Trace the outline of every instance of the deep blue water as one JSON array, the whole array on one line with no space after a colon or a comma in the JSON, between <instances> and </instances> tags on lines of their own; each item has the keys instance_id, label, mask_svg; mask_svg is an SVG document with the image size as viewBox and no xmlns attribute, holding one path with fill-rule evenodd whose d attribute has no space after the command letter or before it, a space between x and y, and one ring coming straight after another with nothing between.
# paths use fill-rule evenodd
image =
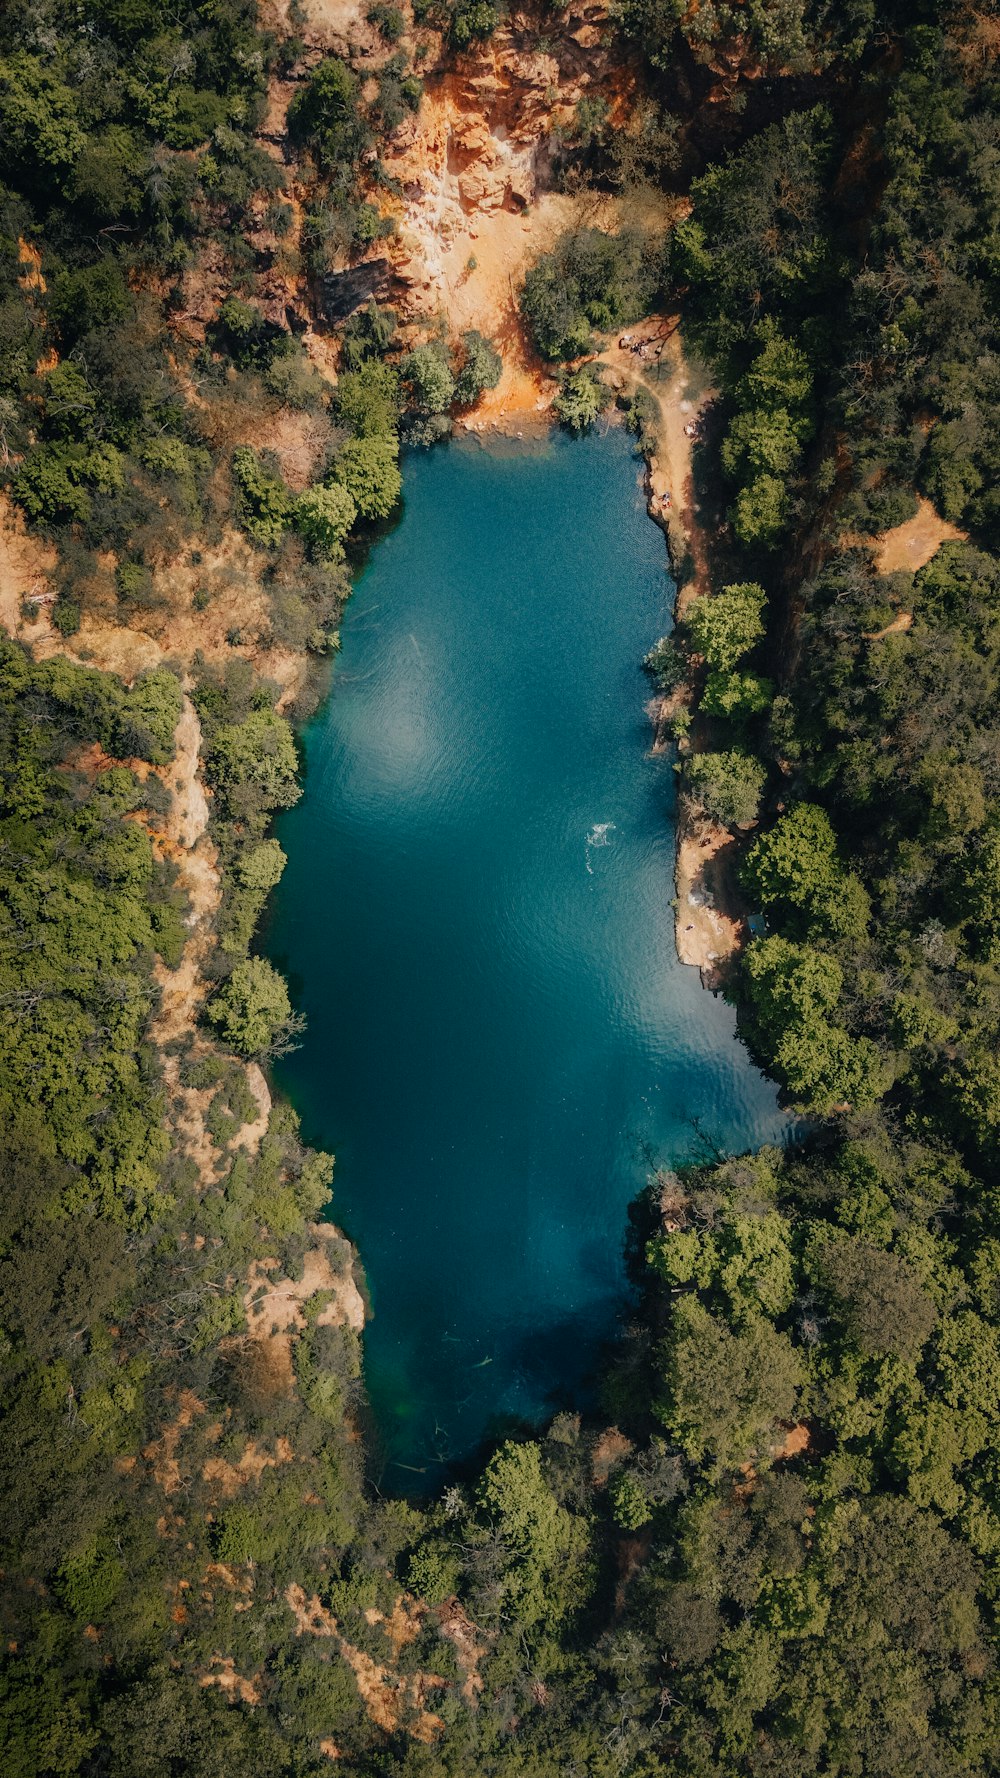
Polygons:
<instances>
[{"instance_id":1,"label":"deep blue water","mask_svg":"<svg viewBox=\"0 0 1000 1778\"><path fill-rule=\"evenodd\" d=\"M333 1215L360 1247L375 1308L366 1336L366 1374L391 1486L406 1488L417 1472L466 1453L507 1416L542 1417L577 1392L625 1300L622 1253L627 1208L656 1162L704 1154L701 1136L730 1151L781 1139L787 1128L774 1093L736 1039L733 1013L675 959L672 910L674 776L669 758L651 759L642 655L669 624L672 593L662 535L645 517L636 461L621 431L502 456L456 443L408 459L404 517L375 550L347 610L331 697L305 732L306 794L277 828L290 862L273 904L268 943L309 1020L305 1044L277 1070L311 1141L337 1153Z\"/></svg>"}]
</instances>

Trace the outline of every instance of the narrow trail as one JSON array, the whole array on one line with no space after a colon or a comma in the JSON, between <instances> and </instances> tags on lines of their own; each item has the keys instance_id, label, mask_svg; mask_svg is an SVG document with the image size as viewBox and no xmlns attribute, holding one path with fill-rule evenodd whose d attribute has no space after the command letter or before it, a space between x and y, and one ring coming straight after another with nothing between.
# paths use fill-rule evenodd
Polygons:
<instances>
[{"instance_id":1,"label":"narrow trail","mask_svg":"<svg viewBox=\"0 0 1000 1778\"><path fill-rule=\"evenodd\" d=\"M175 733L175 758L161 773L172 795L163 836L153 840L161 856L176 865L179 885L188 896L189 906L186 922L189 932L178 967L171 969L158 959L153 972L160 991L160 1003L151 1021L149 1035L161 1052L164 1079L168 1096L168 1121L176 1147L196 1165L203 1186L218 1182L226 1159L208 1131L207 1119L216 1089L186 1087L181 1083L181 1058L167 1047L193 1034L192 1054L208 1053L209 1046L197 1036L198 1022L208 990L202 970L213 943L213 923L221 897L217 850L208 835L209 804L199 773L202 735L200 720L187 692Z\"/></svg>"},{"instance_id":2,"label":"narrow trail","mask_svg":"<svg viewBox=\"0 0 1000 1778\"><path fill-rule=\"evenodd\" d=\"M211 922L221 900L217 851L207 834L209 812L206 793L199 777L201 725L191 700L185 693L182 713L175 732L175 757L168 769L171 804L166 820L166 833L159 845L160 854L177 866L179 884L186 892L190 905L186 921L190 933L179 966L172 970L159 962L154 973L161 990L161 1001L150 1030L155 1042L163 1045L184 1035L195 1023L207 991L201 969L212 943Z\"/></svg>"}]
</instances>

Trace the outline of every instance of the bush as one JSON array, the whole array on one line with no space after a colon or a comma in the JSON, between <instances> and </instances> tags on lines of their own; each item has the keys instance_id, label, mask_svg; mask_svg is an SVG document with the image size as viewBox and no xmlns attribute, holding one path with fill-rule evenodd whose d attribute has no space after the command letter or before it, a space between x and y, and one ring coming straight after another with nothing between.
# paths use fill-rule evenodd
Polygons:
<instances>
[{"instance_id":1,"label":"bush","mask_svg":"<svg viewBox=\"0 0 1000 1778\"><path fill-rule=\"evenodd\" d=\"M135 607L148 607L153 600L153 579L151 571L145 564L133 561L119 563L115 571L115 580L117 595L123 605Z\"/></svg>"},{"instance_id":2,"label":"bush","mask_svg":"<svg viewBox=\"0 0 1000 1778\"><path fill-rule=\"evenodd\" d=\"M391 44L397 42L404 33L406 26L405 16L397 7L383 3L383 0L378 0L378 3L369 7L366 16L368 22L378 30L386 42Z\"/></svg>"},{"instance_id":3,"label":"bush","mask_svg":"<svg viewBox=\"0 0 1000 1778\"><path fill-rule=\"evenodd\" d=\"M675 689L686 677L688 666L686 659L671 636L661 637L644 658L643 665L655 680L659 689L666 693Z\"/></svg>"},{"instance_id":4,"label":"bush","mask_svg":"<svg viewBox=\"0 0 1000 1778\"><path fill-rule=\"evenodd\" d=\"M65 637L71 636L79 630L81 623L81 609L77 602L64 596L58 599L52 608L52 621L58 631Z\"/></svg>"},{"instance_id":5,"label":"bush","mask_svg":"<svg viewBox=\"0 0 1000 1778\"><path fill-rule=\"evenodd\" d=\"M372 357L383 357L392 346L396 334L397 316L391 308L382 308L372 298L368 304L349 318L340 335L342 362L350 370L356 370Z\"/></svg>"}]
</instances>

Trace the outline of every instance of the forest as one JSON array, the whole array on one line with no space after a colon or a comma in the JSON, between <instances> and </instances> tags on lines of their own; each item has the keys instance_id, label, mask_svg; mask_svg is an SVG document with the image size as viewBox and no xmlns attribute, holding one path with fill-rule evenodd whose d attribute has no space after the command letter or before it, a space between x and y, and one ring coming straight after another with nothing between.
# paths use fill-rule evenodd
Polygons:
<instances>
[{"instance_id":1,"label":"forest","mask_svg":"<svg viewBox=\"0 0 1000 1778\"><path fill-rule=\"evenodd\" d=\"M224 1773L491 1778L988 1778L1000 1768L1000 610L1000 16L990 4L621 0L608 25L647 107L629 153L599 112L583 120L565 164L598 192L641 178L684 200L669 231L570 231L529 269L517 298L541 360L559 369L559 417L583 428L615 400L598 360L603 340L654 308L674 313L719 393L695 459L700 484L715 491L711 583L648 662L662 689L689 688L675 721L681 797L740 836L743 893L762 921L727 984L748 1045L808 1125L796 1148L652 1171L629 1232L636 1294L589 1417L570 1410L480 1456L431 1503L385 1496L367 1478L355 1256L327 1223L333 1160L309 1150L280 1098L262 1120L253 1082L297 1035L289 988L254 946L263 906L285 863L269 823L300 794L295 729L274 667L283 652L312 663L299 714L336 644L352 559L397 508L402 448L430 447L501 375L497 346L474 330L409 344L391 307L369 300L339 325L339 378L331 387L261 287L291 227L274 159L260 146L269 80L302 65L294 3L279 26L245 0L10 0L0 19L0 457L6 497L51 559L52 625L70 653L0 644L0 1169L0 1361L3 1367L0 1748L10 1778L213 1778ZM298 79L287 130L309 197L297 274L312 288L379 245L381 147L421 105L424 63L399 49L401 11L372 8L388 54L377 76L329 55ZM199 964L207 989L195 1022L170 1021L200 891L179 864L174 783L194 724L219 883ZM160 663L122 676L71 652L85 617L127 630L137 616L165 641ZM504 25L501 6L445 0L412 13L446 64ZM207 559L234 535L260 575L259 661ZM929 502L948 534L921 567L884 567L881 539L922 510ZM296 486L256 423L290 413L312 429L313 458ZM179 561L197 613L232 639L227 659L179 645ZM177 1103L201 1120L207 1170L169 1140L166 1116ZM183 327L206 265L216 294L202 338ZM663 416L639 403L626 416L649 454ZM264 1337L273 1293L289 1306L281 1337ZM528 36L545 40L554 8L524 14Z\"/></svg>"}]
</instances>

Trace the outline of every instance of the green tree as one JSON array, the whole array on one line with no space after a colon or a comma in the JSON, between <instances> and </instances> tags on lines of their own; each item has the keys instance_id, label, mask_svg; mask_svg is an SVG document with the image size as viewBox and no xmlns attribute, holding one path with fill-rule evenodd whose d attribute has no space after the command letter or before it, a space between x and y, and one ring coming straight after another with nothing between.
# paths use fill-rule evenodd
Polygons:
<instances>
[{"instance_id":1,"label":"green tree","mask_svg":"<svg viewBox=\"0 0 1000 1778\"><path fill-rule=\"evenodd\" d=\"M972 943L976 953L992 962L1000 962L1000 825L992 824L981 836L973 861L964 873L960 895L960 906L972 924Z\"/></svg>"},{"instance_id":2,"label":"green tree","mask_svg":"<svg viewBox=\"0 0 1000 1778\"><path fill-rule=\"evenodd\" d=\"M736 671L726 673L716 669L708 674L699 707L706 714L721 716L731 719L744 719L761 713L770 707L774 692L773 681L752 673Z\"/></svg>"},{"instance_id":3,"label":"green tree","mask_svg":"<svg viewBox=\"0 0 1000 1778\"><path fill-rule=\"evenodd\" d=\"M746 545L772 546L787 522L788 512L788 492L786 483L772 473L759 473L739 492L732 511L732 525L737 538Z\"/></svg>"},{"instance_id":4,"label":"green tree","mask_svg":"<svg viewBox=\"0 0 1000 1778\"><path fill-rule=\"evenodd\" d=\"M328 170L357 161L370 138L359 109L360 89L358 78L343 60L335 56L327 56L313 72L301 92L296 95L288 111L289 129L295 139L307 142L313 149L321 165Z\"/></svg>"},{"instance_id":5,"label":"green tree","mask_svg":"<svg viewBox=\"0 0 1000 1778\"><path fill-rule=\"evenodd\" d=\"M236 864L236 871L240 881L245 887L266 892L275 886L280 879L286 863L286 856L277 840L267 839L250 848L241 851Z\"/></svg>"},{"instance_id":6,"label":"green tree","mask_svg":"<svg viewBox=\"0 0 1000 1778\"><path fill-rule=\"evenodd\" d=\"M803 1377L800 1361L789 1339L761 1316L751 1317L736 1332L712 1313L694 1296L681 1296L674 1301L665 1351L664 1394L656 1410L667 1430L691 1459L718 1469L731 1468L760 1453L778 1422L793 1419Z\"/></svg>"},{"instance_id":7,"label":"green tree","mask_svg":"<svg viewBox=\"0 0 1000 1778\"><path fill-rule=\"evenodd\" d=\"M84 149L86 138L81 126L78 102L71 88L65 84L39 60L19 49L0 64L0 157L5 166L24 175L29 183L37 181L44 186L49 179L64 180Z\"/></svg>"},{"instance_id":8,"label":"green tree","mask_svg":"<svg viewBox=\"0 0 1000 1778\"><path fill-rule=\"evenodd\" d=\"M502 1545L501 1594L503 1609L515 1611L519 1622L529 1627L541 1623L551 1628L583 1605L594 1582L588 1557L587 1522L560 1505L543 1476L539 1446L533 1443L518 1445L507 1441L487 1464L477 1491L478 1508L485 1522L495 1529Z\"/></svg>"},{"instance_id":9,"label":"green tree","mask_svg":"<svg viewBox=\"0 0 1000 1778\"><path fill-rule=\"evenodd\" d=\"M743 864L744 881L763 907L778 911L786 921L797 916L802 930L856 941L864 937L870 918L870 900L856 875L845 871L838 857L835 835L827 813L816 804L800 803L783 815L774 826L755 841Z\"/></svg>"},{"instance_id":10,"label":"green tree","mask_svg":"<svg viewBox=\"0 0 1000 1778\"><path fill-rule=\"evenodd\" d=\"M687 764L687 787L691 795L705 810L708 815L726 825L748 825L757 819L766 776L765 767L751 754L738 750L696 754Z\"/></svg>"},{"instance_id":11,"label":"green tree","mask_svg":"<svg viewBox=\"0 0 1000 1778\"><path fill-rule=\"evenodd\" d=\"M295 506L291 493L279 477L267 474L251 447L240 446L233 453L232 468L239 512L244 527L254 542L264 546L271 546L279 542L291 519Z\"/></svg>"},{"instance_id":12,"label":"green tree","mask_svg":"<svg viewBox=\"0 0 1000 1778\"><path fill-rule=\"evenodd\" d=\"M331 472L334 478L349 491L361 516L368 521L387 518L399 501L403 480L399 468L399 447L396 435L358 437L348 441L343 447Z\"/></svg>"},{"instance_id":13,"label":"green tree","mask_svg":"<svg viewBox=\"0 0 1000 1778\"><path fill-rule=\"evenodd\" d=\"M867 1358L891 1353L905 1361L914 1363L937 1322L936 1308L925 1292L915 1268L901 1256L858 1240L838 1239L820 1246L813 1273L830 1300L850 1339Z\"/></svg>"},{"instance_id":14,"label":"green tree","mask_svg":"<svg viewBox=\"0 0 1000 1778\"><path fill-rule=\"evenodd\" d=\"M553 403L554 411L561 422L574 432L582 432L589 428L609 405L611 394L600 375L591 365L585 365L579 369L562 375L558 392Z\"/></svg>"},{"instance_id":15,"label":"green tree","mask_svg":"<svg viewBox=\"0 0 1000 1778\"><path fill-rule=\"evenodd\" d=\"M358 508L348 487L338 481L325 485L316 485L305 490L297 499L294 510L294 521L296 528L316 553L328 560L341 559L343 541L357 518Z\"/></svg>"},{"instance_id":16,"label":"green tree","mask_svg":"<svg viewBox=\"0 0 1000 1778\"><path fill-rule=\"evenodd\" d=\"M296 780L298 762L292 731L287 721L268 708L251 711L241 723L219 725L213 732L206 756L209 777L229 813L239 819L289 806L297 800L300 793Z\"/></svg>"},{"instance_id":17,"label":"green tree","mask_svg":"<svg viewBox=\"0 0 1000 1778\"><path fill-rule=\"evenodd\" d=\"M462 363L456 378L454 399L459 407L472 406L484 391L493 389L499 383L503 367L501 355L490 342L478 330L470 330L462 335Z\"/></svg>"},{"instance_id":18,"label":"green tree","mask_svg":"<svg viewBox=\"0 0 1000 1778\"><path fill-rule=\"evenodd\" d=\"M284 979L266 959L252 958L237 964L230 978L207 1005L207 1016L225 1042L245 1056L275 1055L292 1046L292 1038L301 1025L293 1020L291 1006Z\"/></svg>"},{"instance_id":19,"label":"green tree","mask_svg":"<svg viewBox=\"0 0 1000 1778\"><path fill-rule=\"evenodd\" d=\"M429 416L445 412L450 406L455 396L455 383L444 348L436 342L430 342L411 351L400 362L399 370L410 405L417 414Z\"/></svg>"},{"instance_id":20,"label":"green tree","mask_svg":"<svg viewBox=\"0 0 1000 1778\"><path fill-rule=\"evenodd\" d=\"M623 1470L613 1477L609 1485L609 1497L615 1522L625 1532L636 1532L652 1519L652 1508L646 1493L637 1477L631 1471Z\"/></svg>"},{"instance_id":21,"label":"green tree","mask_svg":"<svg viewBox=\"0 0 1000 1778\"><path fill-rule=\"evenodd\" d=\"M889 1067L870 1038L853 1038L835 1019L843 988L843 970L834 957L810 945L796 945L777 935L751 944L742 965L756 1040L784 1080L796 1100L825 1113L842 1103L858 1108L873 1104L887 1089L890 1077Z\"/></svg>"},{"instance_id":22,"label":"green tree","mask_svg":"<svg viewBox=\"0 0 1000 1778\"><path fill-rule=\"evenodd\" d=\"M764 634L763 614L766 603L765 590L755 583L725 585L718 594L700 596L691 602L685 621L694 646L711 667L725 673L731 672L741 657L751 650Z\"/></svg>"},{"instance_id":23,"label":"green tree","mask_svg":"<svg viewBox=\"0 0 1000 1778\"><path fill-rule=\"evenodd\" d=\"M395 435L399 424L400 396L400 378L396 369L378 359L369 359L358 370L342 374L338 381L335 393L336 416L340 424L359 437L390 437Z\"/></svg>"}]
</instances>

